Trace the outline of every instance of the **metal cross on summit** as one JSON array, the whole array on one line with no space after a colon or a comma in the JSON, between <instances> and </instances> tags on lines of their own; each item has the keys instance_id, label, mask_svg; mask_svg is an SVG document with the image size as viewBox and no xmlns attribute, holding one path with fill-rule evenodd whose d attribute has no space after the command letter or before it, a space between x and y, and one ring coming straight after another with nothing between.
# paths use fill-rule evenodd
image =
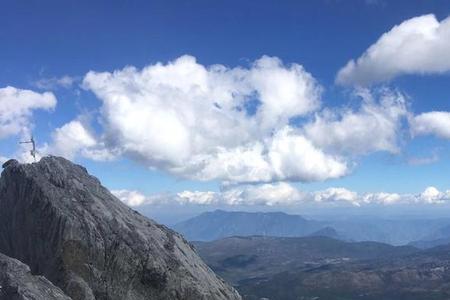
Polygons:
<instances>
[{"instance_id":1,"label":"metal cross on summit","mask_svg":"<svg viewBox=\"0 0 450 300\"><path fill-rule=\"evenodd\" d=\"M19 143L22 144L32 144L32 151L31 149L30 153L34 160L35 163L36 161L36 147L35 142L33 137L32 135L29 141L23 141Z\"/></svg>"}]
</instances>

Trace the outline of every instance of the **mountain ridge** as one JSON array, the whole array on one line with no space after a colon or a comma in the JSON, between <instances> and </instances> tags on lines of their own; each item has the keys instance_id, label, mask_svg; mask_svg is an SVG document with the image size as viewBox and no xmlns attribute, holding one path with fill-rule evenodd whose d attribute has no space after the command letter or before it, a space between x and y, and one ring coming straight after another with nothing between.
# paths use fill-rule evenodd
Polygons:
<instances>
[{"instance_id":1,"label":"mountain ridge","mask_svg":"<svg viewBox=\"0 0 450 300\"><path fill-rule=\"evenodd\" d=\"M310 217L306 218L300 215L281 212L257 212L235 211L217 210L206 212L179 223L171 227L185 236L190 241L210 241L233 236L245 236L260 235L286 237L302 237L312 235L324 235L347 241L374 241L399 246L425 240L435 240L441 236L445 238L449 236L447 227L450 223L450 218L427 219L413 218L382 218L374 216L358 216L339 218L325 218L320 216L316 219ZM443 244L446 240L439 240L435 244Z\"/></svg>"},{"instance_id":2,"label":"mountain ridge","mask_svg":"<svg viewBox=\"0 0 450 300\"><path fill-rule=\"evenodd\" d=\"M183 234L188 240L195 241L208 241L215 240L232 236L249 236L256 235L279 236L306 236L314 233L327 226L323 223L318 221L308 220L298 215L292 215L281 212L252 212L234 211L214 210L216 211L206 212L188 220L179 223L173 226L175 230Z\"/></svg>"},{"instance_id":3,"label":"mountain ridge","mask_svg":"<svg viewBox=\"0 0 450 300\"><path fill-rule=\"evenodd\" d=\"M166 227L146 218L125 205L102 186L99 180L88 173L86 169L63 158L50 156L42 158L39 162L30 164L20 164L16 161L8 161L5 165L0 180L0 252L17 259L28 265L33 273L43 275L74 300L113 300L126 299L130 300L157 299L240 299L238 293L210 270L197 255L192 247L181 235Z\"/></svg>"}]
</instances>

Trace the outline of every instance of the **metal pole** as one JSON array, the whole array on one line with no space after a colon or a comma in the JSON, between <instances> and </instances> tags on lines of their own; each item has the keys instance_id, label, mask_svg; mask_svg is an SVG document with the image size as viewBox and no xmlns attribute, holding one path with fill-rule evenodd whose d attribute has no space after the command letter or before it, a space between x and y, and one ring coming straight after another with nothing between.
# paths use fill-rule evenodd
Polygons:
<instances>
[{"instance_id":1,"label":"metal pole","mask_svg":"<svg viewBox=\"0 0 450 300\"><path fill-rule=\"evenodd\" d=\"M32 144L32 151L31 149L30 153L33 158L34 162L36 162L36 148L35 141L32 135L31 138L29 141L22 141L18 143L23 144Z\"/></svg>"}]
</instances>

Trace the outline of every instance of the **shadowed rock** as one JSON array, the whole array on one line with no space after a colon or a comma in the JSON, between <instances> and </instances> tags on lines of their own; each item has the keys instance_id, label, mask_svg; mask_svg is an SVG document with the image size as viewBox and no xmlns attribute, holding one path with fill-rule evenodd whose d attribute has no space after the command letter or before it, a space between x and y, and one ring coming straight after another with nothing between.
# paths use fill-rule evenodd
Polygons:
<instances>
[{"instance_id":1,"label":"shadowed rock","mask_svg":"<svg viewBox=\"0 0 450 300\"><path fill-rule=\"evenodd\" d=\"M71 300L71 298L65 295L62 290L55 286L45 278L41 276L33 276L28 266L15 259L13 259L2 254L0 254L0 300Z\"/></svg>"},{"instance_id":2,"label":"shadowed rock","mask_svg":"<svg viewBox=\"0 0 450 300\"><path fill-rule=\"evenodd\" d=\"M14 159L9 159L11 160L7 160L2 166L2 168L7 168L9 166L14 166L19 164L19 162L18 161Z\"/></svg>"},{"instance_id":3,"label":"shadowed rock","mask_svg":"<svg viewBox=\"0 0 450 300\"><path fill-rule=\"evenodd\" d=\"M74 300L100 300L181 299L185 300L216 299L241 299L237 292L216 276L201 260L190 245L177 233L142 216L123 204L82 167L62 158L54 157L45 157L39 163L27 164L9 163L3 171L0 181L0 252L16 258L29 265L34 274L41 274L58 286Z\"/></svg>"}]
</instances>

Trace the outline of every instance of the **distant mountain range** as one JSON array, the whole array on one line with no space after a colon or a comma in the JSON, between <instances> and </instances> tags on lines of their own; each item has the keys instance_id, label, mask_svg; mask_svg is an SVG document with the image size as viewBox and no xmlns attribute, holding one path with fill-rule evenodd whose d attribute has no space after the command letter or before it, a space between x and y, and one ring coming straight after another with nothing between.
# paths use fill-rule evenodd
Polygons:
<instances>
[{"instance_id":1,"label":"distant mountain range","mask_svg":"<svg viewBox=\"0 0 450 300\"><path fill-rule=\"evenodd\" d=\"M307 236L328 226L325 223L316 221L308 220L298 215L291 215L280 212L271 212L267 213L259 212L232 212L220 210L216 210L212 212L207 212L183 222L177 224L172 228L184 235L188 240L195 241L209 241L232 236L249 236L253 235L286 237Z\"/></svg>"},{"instance_id":2,"label":"distant mountain range","mask_svg":"<svg viewBox=\"0 0 450 300\"><path fill-rule=\"evenodd\" d=\"M298 215L293 215L280 212L238 212L218 210L207 212L171 227L182 234L190 241L210 241L233 236L250 236L254 235L284 237L301 237L313 235L320 236L326 236L348 241L373 241L397 245L402 245L418 241L427 241L441 239L445 239L445 232L450 232L446 226L450 226L450 219L438 219L434 220L424 219L385 219L373 217L357 217L341 219L317 220L308 219ZM442 229L442 233L437 232Z\"/></svg>"},{"instance_id":3,"label":"distant mountain range","mask_svg":"<svg viewBox=\"0 0 450 300\"><path fill-rule=\"evenodd\" d=\"M201 256L213 270L229 281L233 283L245 300L271 299L270 300L423 300L437 300L450 299L450 246L443 246L423 251L410 246L394 246L373 242L346 242L324 237L314 237L292 238L252 236L254 237L232 237L210 242L195 242L194 245Z\"/></svg>"},{"instance_id":4,"label":"distant mountain range","mask_svg":"<svg viewBox=\"0 0 450 300\"><path fill-rule=\"evenodd\" d=\"M409 245L411 245L418 248L425 249L431 248L437 246L450 244L450 226L447 225L438 229L431 234L425 237L420 240L409 243Z\"/></svg>"},{"instance_id":5,"label":"distant mountain range","mask_svg":"<svg viewBox=\"0 0 450 300\"><path fill-rule=\"evenodd\" d=\"M399 218L386 218L368 217L349 217L345 219L337 220L332 220L328 222L329 226L333 227L347 239L351 241L374 241L396 245L404 245L418 240L422 240L433 234L441 228L450 224L450 219L441 219Z\"/></svg>"}]
</instances>

